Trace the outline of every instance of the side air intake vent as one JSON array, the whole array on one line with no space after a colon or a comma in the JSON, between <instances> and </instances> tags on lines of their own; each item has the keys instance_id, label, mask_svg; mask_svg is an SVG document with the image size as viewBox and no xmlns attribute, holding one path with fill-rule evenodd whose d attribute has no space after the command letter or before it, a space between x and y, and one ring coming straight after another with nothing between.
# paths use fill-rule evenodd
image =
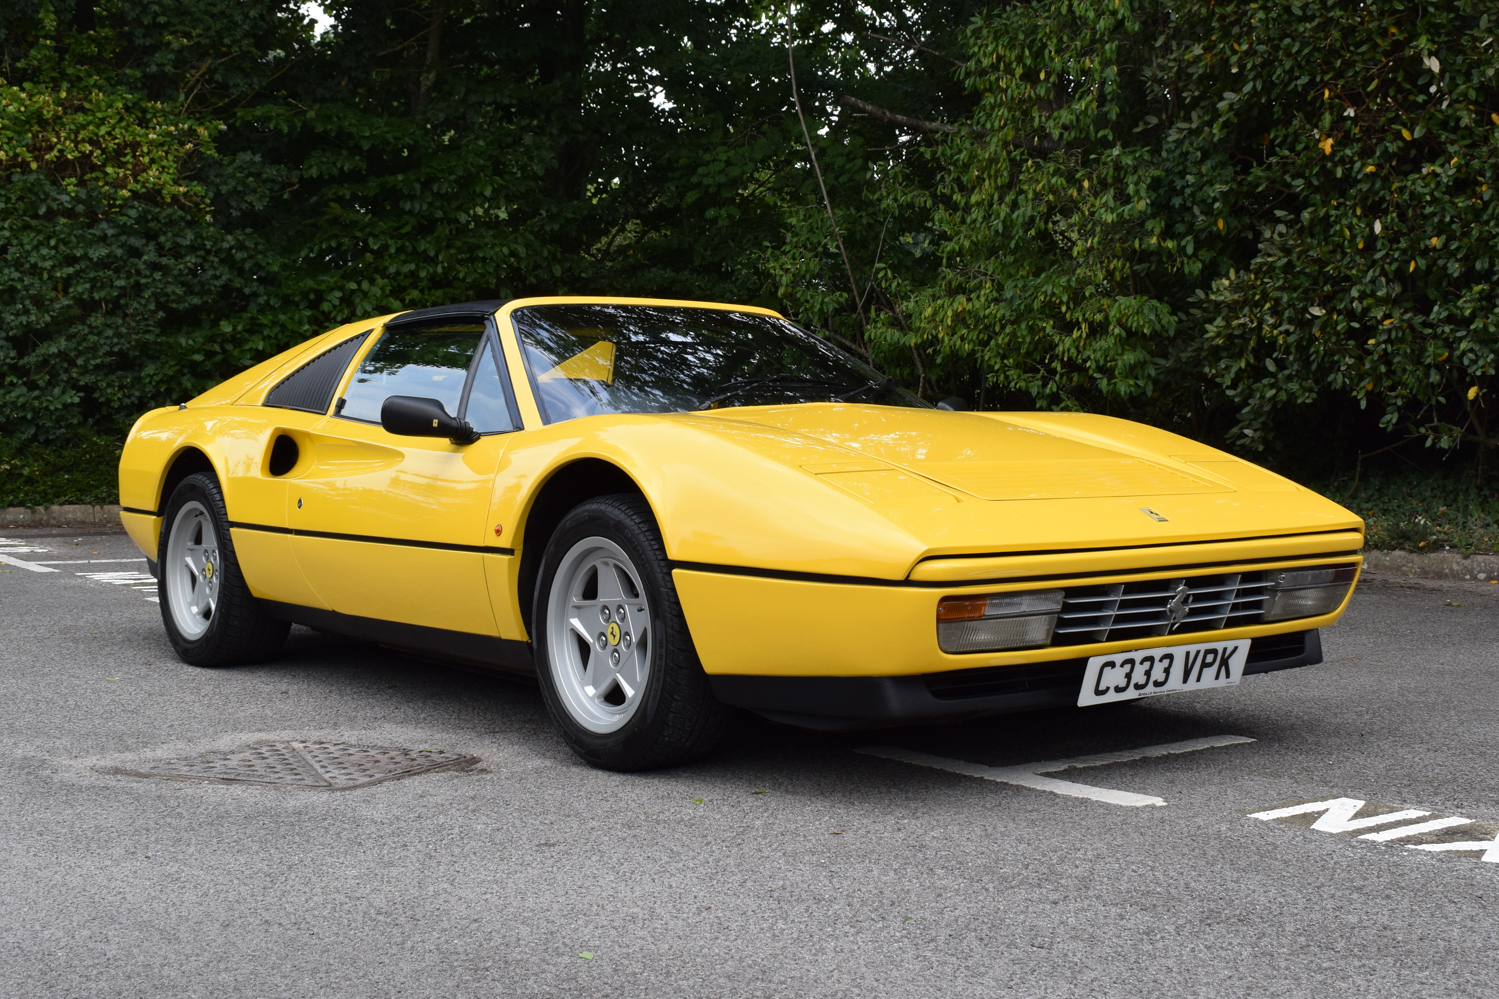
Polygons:
<instances>
[{"instance_id":1,"label":"side air intake vent","mask_svg":"<svg viewBox=\"0 0 1499 999\"><path fill-rule=\"evenodd\" d=\"M277 385L266 397L263 405L325 414L332 400L332 395L347 365L369 334L366 332L341 343L303 365Z\"/></svg>"}]
</instances>

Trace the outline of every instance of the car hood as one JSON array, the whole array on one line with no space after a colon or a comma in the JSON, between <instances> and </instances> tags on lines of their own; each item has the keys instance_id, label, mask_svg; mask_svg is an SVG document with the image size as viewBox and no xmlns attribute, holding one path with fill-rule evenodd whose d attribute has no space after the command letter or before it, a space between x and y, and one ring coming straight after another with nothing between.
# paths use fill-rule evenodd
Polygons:
<instances>
[{"instance_id":1,"label":"car hood","mask_svg":"<svg viewBox=\"0 0 1499 999\"><path fill-rule=\"evenodd\" d=\"M1180 462L1163 463L1141 453L1076 439L993 415L882 407L806 407L768 409L749 417L756 422L800 433L918 473L930 480L985 500L1032 500L1197 494L1230 491L1225 483L1195 475Z\"/></svg>"},{"instance_id":2,"label":"car hood","mask_svg":"<svg viewBox=\"0 0 1499 999\"><path fill-rule=\"evenodd\" d=\"M966 413L866 405L805 404L717 411L713 416L751 423L833 447L826 460L801 466L830 486L855 494L925 545L927 558L940 553L1009 552L1154 545L1362 529L1361 519L1314 492L1227 453L1142 424L1086 414L1030 413Z\"/></svg>"}]
</instances>

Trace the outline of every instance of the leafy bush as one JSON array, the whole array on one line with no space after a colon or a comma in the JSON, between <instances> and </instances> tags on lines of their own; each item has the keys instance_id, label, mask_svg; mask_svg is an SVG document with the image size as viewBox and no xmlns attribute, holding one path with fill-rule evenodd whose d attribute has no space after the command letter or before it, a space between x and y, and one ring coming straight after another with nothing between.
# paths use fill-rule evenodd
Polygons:
<instances>
[{"instance_id":1,"label":"leafy bush","mask_svg":"<svg viewBox=\"0 0 1499 999\"><path fill-rule=\"evenodd\" d=\"M1376 549L1428 552L1453 548L1466 554L1499 551L1499 497L1492 488L1480 487L1471 476L1452 469L1435 475L1426 470L1407 466L1401 469L1383 469L1363 474L1356 485L1346 479L1333 483L1326 493L1365 518L1368 547Z\"/></svg>"},{"instance_id":2,"label":"leafy bush","mask_svg":"<svg viewBox=\"0 0 1499 999\"><path fill-rule=\"evenodd\" d=\"M0 508L47 506L59 504L84 504L105 505L118 503L117 469L121 448L119 438L85 430L76 433L62 446L19 443L0 436Z\"/></svg>"},{"instance_id":3,"label":"leafy bush","mask_svg":"<svg viewBox=\"0 0 1499 999\"><path fill-rule=\"evenodd\" d=\"M904 219L875 274L888 300L871 325L870 340L888 364L932 370L936 379L1010 406L1101 409L1145 419L1250 451L1303 446L1307 418L1371 407L1384 432L1422 435L1439 448L1499 443L1491 407L1499 332L1499 238L1493 186L1499 183L1499 11L1474 1L1437 5L1391 0L1352 5L1332 0L1036 0L992 6L967 29L961 75L979 104L963 123L905 129L927 152L875 172L868 188L845 208L867 246L882 219ZM847 287L835 260L818 281L782 282L792 301L826 308L827 290ZM785 258L808 261L815 214L787 242ZM923 182L922 162L937 169L935 184Z\"/></svg>"},{"instance_id":4,"label":"leafy bush","mask_svg":"<svg viewBox=\"0 0 1499 999\"><path fill-rule=\"evenodd\" d=\"M244 193L246 174L221 163L217 142L225 127L211 107L229 95L243 96L280 67L260 53L300 27L264 17L283 3L228 5L216 14L191 3L161 0L139 4L124 26L78 33L58 21L49 3L8 14L2 35L8 79L0 81L0 293L8 308L0 312L0 430L14 442L53 442L100 430L119 434L147 407L190 397L234 370L250 364L306 331L281 329L266 337L239 319L266 303L263 250L253 236L227 230L215 216L214 198Z\"/></svg>"},{"instance_id":5,"label":"leafy bush","mask_svg":"<svg viewBox=\"0 0 1499 999\"><path fill-rule=\"evenodd\" d=\"M142 409L182 399L304 337L357 318L452 301L572 292L653 295L776 304L759 258L815 190L786 80L785 12L750 0L674 0L661 4L324 0L337 27L317 38L296 0L103 0L96 4L11 0L0 15L0 282L0 432L16 441L61 441L85 427L119 434ZM822 2L796 4L794 30L809 103L836 96L826 79L857 79L935 101L962 88L907 42L883 40L868 30L893 19L912 37L965 20L968 2ZM856 177L865 167L857 147L836 171Z\"/></svg>"}]
</instances>

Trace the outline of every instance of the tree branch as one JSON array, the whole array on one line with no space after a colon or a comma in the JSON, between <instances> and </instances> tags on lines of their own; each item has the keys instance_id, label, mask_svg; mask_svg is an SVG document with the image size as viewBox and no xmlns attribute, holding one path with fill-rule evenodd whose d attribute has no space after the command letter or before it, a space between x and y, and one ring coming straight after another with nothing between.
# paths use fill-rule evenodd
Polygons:
<instances>
[{"instance_id":1,"label":"tree branch","mask_svg":"<svg viewBox=\"0 0 1499 999\"><path fill-rule=\"evenodd\" d=\"M899 114L858 99L850 95L844 95L839 99L842 105L889 123L925 133L956 133L963 132L978 136L986 136L990 130L981 128L966 128L942 122L932 122Z\"/></svg>"},{"instance_id":2,"label":"tree branch","mask_svg":"<svg viewBox=\"0 0 1499 999\"><path fill-rule=\"evenodd\" d=\"M884 41L938 57L960 67L967 66L966 62L957 59L937 50L933 49L913 40L890 37L873 31L866 31L865 36Z\"/></svg>"},{"instance_id":3,"label":"tree branch","mask_svg":"<svg viewBox=\"0 0 1499 999\"><path fill-rule=\"evenodd\" d=\"M850 95L843 95L840 99L840 104L869 116L910 130L924 133L961 134L982 138L991 134L991 130L983 127L955 125L943 122L933 122L900 114L858 99ZM1030 140L1020 139L1014 140L1014 144L1032 153L1047 154L1065 149L1065 143L1055 139L1038 137ZM894 147L883 147L878 151L885 151Z\"/></svg>"},{"instance_id":4,"label":"tree branch","mask_svg":"<svg viewBox=\"0 0 1499 999\"><path fill-rule=\"evenodd\" d=\"M791 12L788 4L787 26L788 32L787 52L794 102L814 171L832 227L836 242L845 265L851 290L862 328L867 328L867 322L862 305L862 300L849 256L845 247L827 191L805 119L799 95L794 59L794 44L791 39Z\"/></svg>"}]
</instances>

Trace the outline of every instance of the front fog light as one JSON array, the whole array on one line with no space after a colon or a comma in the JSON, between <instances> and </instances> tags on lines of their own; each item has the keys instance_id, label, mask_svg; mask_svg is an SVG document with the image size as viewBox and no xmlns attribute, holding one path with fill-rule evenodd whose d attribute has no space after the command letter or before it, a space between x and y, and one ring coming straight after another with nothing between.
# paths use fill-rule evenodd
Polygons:
<instances>
[{"instance_id":1,"label":"front fog light","mask_svg":"<svg viewBox=\"0 0 1499 999\"><path fill-rule=\"evenodd\" d=\"M989 596L947 597L938 602L937 625L939 646L945 653L964 653L1044 646L1050 642L1063 597L1061 589Z\"/></svg>"},{"instance_id":2,"label":"front fog light","mask_svg":"<svg viewBox=\"0 0 1499 999\"><path fill-rule=\"evenodd\" d=\"M1262 620L1266 622L1323 615L1336 610L1346 597L1357 571L1353 565L1271 573Z\"/></svg>"}]
</instances>

